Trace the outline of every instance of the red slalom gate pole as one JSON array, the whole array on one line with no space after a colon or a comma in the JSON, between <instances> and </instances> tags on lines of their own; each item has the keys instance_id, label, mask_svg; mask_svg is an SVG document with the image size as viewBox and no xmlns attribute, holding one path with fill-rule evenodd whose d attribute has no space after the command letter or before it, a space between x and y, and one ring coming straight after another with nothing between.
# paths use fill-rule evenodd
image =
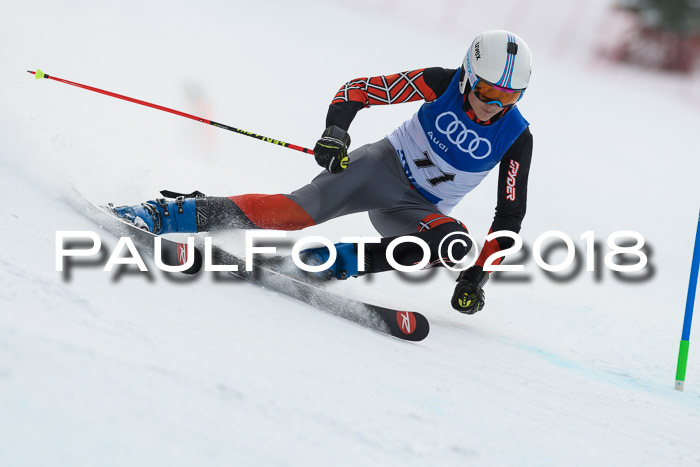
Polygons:
<instances>
[{"instance_id":1,"label":"red slalom gate pole","mask_svg":"<svg viewBox=\"0 0 700 467\"><path fill-rule=\"evenodd\" d=\"M56 81L123 100L171 113L176 115L194 120L237 133L252 137L259 140L313 155L313 150L257 134L213 121L173 109L156 104L115 93L90 86L62 79L45 73L39 69L35 71L28 70L28 73L35 75L36 80L44 78Z\"/></svg>"}]
</instances>

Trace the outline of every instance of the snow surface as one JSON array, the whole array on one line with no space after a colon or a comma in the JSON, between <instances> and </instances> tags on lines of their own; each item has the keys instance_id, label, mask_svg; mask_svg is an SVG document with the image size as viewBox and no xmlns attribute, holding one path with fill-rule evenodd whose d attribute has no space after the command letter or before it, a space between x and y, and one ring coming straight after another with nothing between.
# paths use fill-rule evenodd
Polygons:
<instances>
[{"instance_id":1,"label":"snow surface","mask_svg":"<svg viewBox=\"0 0 700 467\"><path fill-rule=\"evenodd\" d=\"M685 393L672 389L700 194L698 80L605 64L596 57L608 2L491 2L492 8L470 2L370 1L163 2L36 1L0 4L0 232L4 247L0 265L0 466L88 465L700 465L700 349L691 343ZM100 229L76 210L72 185L97 202L133 203L153 198L159 189L199 190L216 195L287 192L305 183L319 171L311 157L184 119L47 80L37 82L24 70L32 69L147 100L300 145L312 146L322 129L328 102L340 85L351 78L429 66L457 67L474 34L494 27L514 29L530 43L536 63L531 85L520 107L532 125L535 145L523 239L529 244L549 229L570 234L584 258L583 232L594 231L604 254L609 233L631 229L642 233L651 249L652 276L638 283L623 282L598 263L599 275L582 271L566 281L554 281L539 271L531 257L525 262L529 282L489 282L485 311L462 317L448 305L455 274L443 270L406 278L392 273L334 285L338 293L423 312L431 320L431 336L417 345L391 338L239 281L218 281L209 274L192 281L153 273L102 273L105 257L64 274L55 271L55 231ZM350 130L355 147L380 138L414 113L419 103L361 111ZM481 239L493 216L496 176L492 174L453 212ZM366 217L356 214L289 236L375 235ZM216 240L234 248L240 244L240 233L216 234ZM100 231L108 253L117 240Z\"/></svg>"}]
</instances>

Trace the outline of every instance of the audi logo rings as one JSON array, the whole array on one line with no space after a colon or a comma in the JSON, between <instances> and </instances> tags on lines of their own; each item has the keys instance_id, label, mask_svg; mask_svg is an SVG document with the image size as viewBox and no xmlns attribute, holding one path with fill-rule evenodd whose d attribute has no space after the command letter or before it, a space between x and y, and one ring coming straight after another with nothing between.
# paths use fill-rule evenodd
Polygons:
<instances>
[{"instance_id":1,"label":"audi logo rings","mask_svg":"<svg viewBox=\"0 0 700 467\"><path fill-rule=\"evenodd\" d=\"M448 140L459 148L463 152L468 154L473 158L477 160L483 159L489 156L491 152L491 144L489 140L481 137L474 131L466 127L453 112L447 111L439 115L435 121L435 127L441 133L447 136ZM482 142L487 146L486 153L480 156L476 155L475 151L481 146ZM446 116L451 117L451 121L447 124L446 128L441 127L441 119ZM473 137L469 142L466 149L461 145L468 139L471 134Z\"/></svg>"}]
</instances>

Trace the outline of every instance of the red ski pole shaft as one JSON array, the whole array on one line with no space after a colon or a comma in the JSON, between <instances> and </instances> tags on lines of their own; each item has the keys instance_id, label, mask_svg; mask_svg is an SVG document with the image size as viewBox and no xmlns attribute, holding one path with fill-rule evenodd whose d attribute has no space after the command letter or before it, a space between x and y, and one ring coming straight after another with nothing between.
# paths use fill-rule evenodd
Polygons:
<instances>
[{"instance_id":1,"label":"red ski pole shaft","mask_svg":"<svg viewBox=\"0 0 700 467\"><path fill-rule=\"evenodd\" d=\"M262 141L267 142L313 155L313 150L304 147L288 143L220 123L166 107L101 89L48 75L39 69L36 71L28 71L28 73L35 75L36 79L44 78L60 82L105 95L170 113L227 130L255 138Z\"/></svg>"}]
</instances>

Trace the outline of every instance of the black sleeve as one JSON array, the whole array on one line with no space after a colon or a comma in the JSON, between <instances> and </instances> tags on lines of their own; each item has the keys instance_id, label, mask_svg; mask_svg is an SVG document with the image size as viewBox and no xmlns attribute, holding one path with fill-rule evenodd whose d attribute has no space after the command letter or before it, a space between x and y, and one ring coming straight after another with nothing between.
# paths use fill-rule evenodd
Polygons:
<instances>
[{"instance_id":1,"label":"black sleeve","mask_svg":"<svg viewBox=\"0 0 700 467\"><path fill-rule=\"evenodd\" d=\"M496 213L489 233L506 230L519 233L526 212L528 179L531 162L533 145L533 137L527 127L506 152L500 163ZM499 237L485 243L475 264L483 267L487 258L499 251L505 250L513 245L513 240L507 237ZM497 265L502 261L502 257L493 262Z\"/></svg>"},{"instance_id":2,"label":"black sleeve","mask_svg":"<svg viewBox=\"0 0 700 467\"><path fill-rule=\"evenodd\" d=\"M355 101L348 101L330 104L326 119L326 127L333 125L335 125L347 131L349 128L358 111L364 107L363 104Z\"/></svg>"},{"instance_id":3,"label":"black sleeve","mask_svg":"<svg viewBox=\"0 0 700 467\"><path fill-rule=\"evenodd\" d=\"M492 231L507 230L519 233L526 212L528 180L533 148L533 136L527 127L507 151L500 163L496 212L492 226Z\"/></svg>"},{"instance_id":4,"label":"black sleeve","mask_svg":"<svg viewBox=\"0 0 700 467\"><path fill-rule=\"evenodd\" d=\"M424 69L424 81L433 91L436 98L440 97L447 89L454 75L459 70L455 69L446 69L438 67L433 67Z\"/></svg>"}]
</instances>

